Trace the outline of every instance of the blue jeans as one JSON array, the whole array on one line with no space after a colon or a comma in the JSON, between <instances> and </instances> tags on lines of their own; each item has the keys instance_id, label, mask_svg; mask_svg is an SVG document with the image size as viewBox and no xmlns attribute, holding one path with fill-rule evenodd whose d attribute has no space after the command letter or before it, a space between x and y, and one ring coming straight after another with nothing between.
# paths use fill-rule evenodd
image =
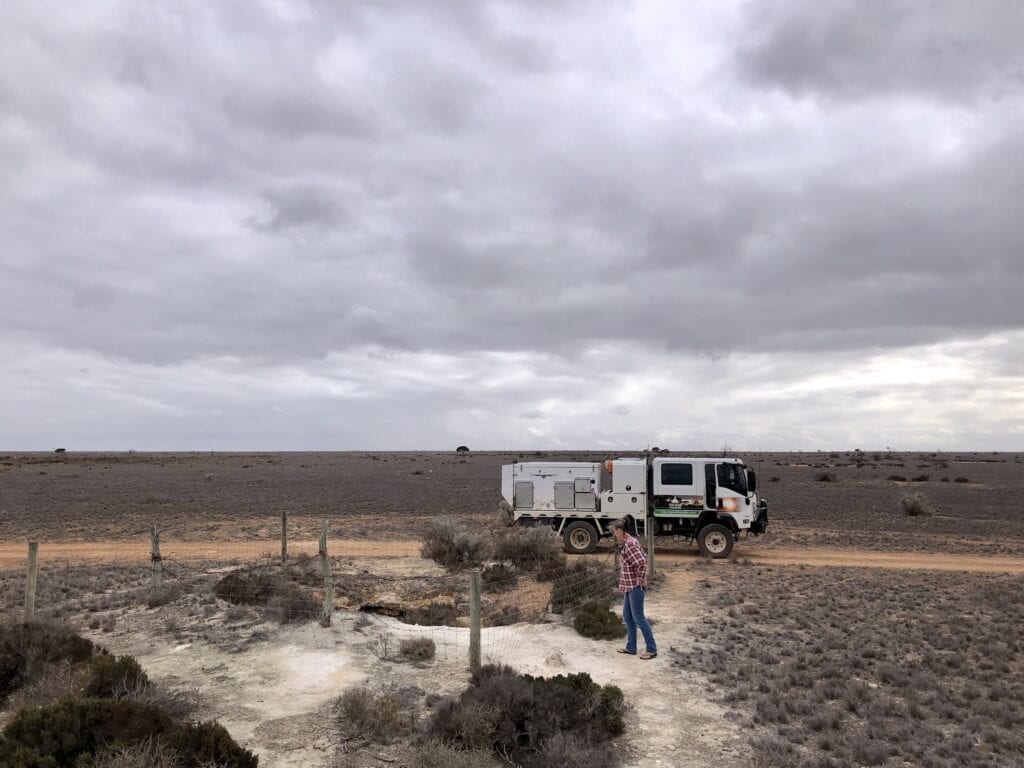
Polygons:
<instances>
[{"instance_id":1,"label":"blue jeans","mask_svg":"<svg viewBox=\"0 0 1024 768\"><path fill-rule=\"evenodd\" d=\"M639 627L643 635L647 652L652 655L658 652L650 624L644 615L644 603L646 588L637 586L624 594L623 617L627 630L626 650L634 654L637 649L637 628Z\"/></svg>"}]
</instances>

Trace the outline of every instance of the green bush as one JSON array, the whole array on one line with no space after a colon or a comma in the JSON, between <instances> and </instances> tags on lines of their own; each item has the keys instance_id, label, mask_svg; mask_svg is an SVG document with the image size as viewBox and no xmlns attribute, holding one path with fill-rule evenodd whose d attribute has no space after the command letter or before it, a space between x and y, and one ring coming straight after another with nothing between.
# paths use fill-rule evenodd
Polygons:
<instances>
[{"instance_id":1,"label":"green bush","mask_svg":"<svg viewBox=\"0 0 1024 768\"><path fill-rule=\"evenodd\" d=\"M550 527L534 527L525 529L515 529L503 533L497 538L492 556L493 560L510 562L518 571L529 572L540 570L548 570L565 564L565 558L560 539Z\"/></svg>"},{"instance_id":2,"label":"green bush","mask_svg":"<svg viewBox=\"0 0 1024 768\"><path fill-rule=\"evenodd\" d=\"M87 698L116 698L149 685L148 677L134 657L128 655L117 657L103 653L93 656L90 662L90 675L86 683L84 693Z\"/></svg>"},{"instance_id":3,"label":"green bush","mask_svg":"<svg viewBox=\"0 0 1024 768\"><path fill-rule=\"evenodd\" d=\"M487 547L482 537L470 532L453 518L442 518L428 523L422 538L421 556L430 559L450 569L466 568L479 566L487 557Z\"/></svg>"},{"instance_id":4,"label":"green bush","mask_svg":"<svg viewBox=\"0 0 1024 768\"><path fill-rule=\"evenodd\" d=\"M575 615L573 625L576 631L582 636L597 640L612 640L620 638L627 633L622 619L608 609L606 605L595 602L586 602Z\"/></svg>"},{"instance_id":5,"label":"green bush","mask_svg":"<svg viewBox=\"0 0 1024 768\"><path fill-rule=\"evenodd\" d=\"M233 571L224 576L213 588L214 594L225 601L237 605L250 605L263 606L270 617L282 623L315 618L320 615L321 605L314 597L299 586L283 578L278 574L262 568L258 569Z\"/></svg>"},{"instance_id":6,"label":"green bush","mask_svg":"<svg viewBox=\"0 0 1024 768\"><path fill-rule=\"evenodd\" d=\"M28 623L0 625L0 705L13 692L31 680L47 665L65 661L75 664L86 661L93 653L93 643L77 634L73 629L64 625L45 622L26 622Z\"/></svg>"},{"instance_id":7,"label":"green bush","mask_svg":"<svg viewBox=\"0 0 1024 768\"><path fill-rule=\"evenodd\" d=\"M622 733L624 702L621 690L614 686L599 686L585 673L537 679L500 666L486 666L472 677L470 686L457 701L451 701L439 707L430 728L432 735L450 745L465 749L476 749L488 743L495 753L517 763L536 765L551 745L557 748L556 734L578 737L580 743L597 746ZM616 755L615 750L606 750L609 755Z\"/></svg>"},{"instance_id":8,"label":"green bush","mask_svg":"<svg viewBox=\"0 0 1024 768\"><path fill-rule=\"evenodd\" d=\"M0 755L13 754L20 748L25 755L35 753L39 760L49 760L61 768L75 766L80 756L93 754L101 747L113 742L130 743L149 738L167 739L174 735L176 727L171 718L160 709L122 700L90 699L81 701L65 700L49 707L21 710L7 726L0 742ZM0 757L0 767L9 768L3 763Z\"/></svg>"},{"instance_id":9,"label":"green bush","mask_svg":"<svg viewBox=\"0 0 1024 768\"><path fill-rule=\"evenodd\" d=\"M208 721L192 724L187 724L180 727L170 743L176 750L184 765L190 768L211 765L215 765L219 768L258 768L258 758L251 752L239 746L222 725L213 721Z\"/></svg>"},{"instance_id":10,"label":"green bush","mask_svg":"<svg viewBox=\"0 0 1024 768\"><path fill-rule=\"evenodd\" d=\"M76 768L90 765L95 754L112 745L126 746L145 742L166 744L175 752L182 768L194 768L211 762L222 768L257 768L258 760L252 753L238 746L223 727L213 722L179 725L165 712L157 707L121 699L65 700L50 707L20 711L6 728L0 740L0 768Z\"/></svg>"}]
</instances>

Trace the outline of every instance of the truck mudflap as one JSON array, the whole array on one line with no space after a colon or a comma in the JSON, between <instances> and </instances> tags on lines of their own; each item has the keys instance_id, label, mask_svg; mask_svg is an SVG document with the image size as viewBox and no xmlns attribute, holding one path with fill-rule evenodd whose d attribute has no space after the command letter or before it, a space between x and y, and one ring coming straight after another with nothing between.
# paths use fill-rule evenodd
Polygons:
<instances>
[{"instance_id":1,"label":"truck mudflap","mask_svg":"<svg viewBox=\"0 0 1024 768\"><path fill-rule=\"evenodd\" d=\"M758 536L762 534L766 531L768 523L768 506L767 501L762 499L759 504L757 515L751 524L749 530L751 534Z\"/></svg>"}]
</instances>

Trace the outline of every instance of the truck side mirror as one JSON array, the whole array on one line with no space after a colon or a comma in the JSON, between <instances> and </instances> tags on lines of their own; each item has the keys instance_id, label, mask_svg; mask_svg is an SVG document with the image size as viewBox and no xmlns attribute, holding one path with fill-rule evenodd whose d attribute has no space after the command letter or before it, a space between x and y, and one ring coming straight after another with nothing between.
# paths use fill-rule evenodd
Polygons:
<instances>
[{"instance_id":1,"label":"truck side mirror","mask_svg":"<svg viewBox=\"0 0 1024 768\"><path fill-rule=\"evenodd\" d=\"M756 492L757 488L756 477L755 471L748 469L747 472L747 479L748 491L752 493Z\"/></svg>"}]
</instances>

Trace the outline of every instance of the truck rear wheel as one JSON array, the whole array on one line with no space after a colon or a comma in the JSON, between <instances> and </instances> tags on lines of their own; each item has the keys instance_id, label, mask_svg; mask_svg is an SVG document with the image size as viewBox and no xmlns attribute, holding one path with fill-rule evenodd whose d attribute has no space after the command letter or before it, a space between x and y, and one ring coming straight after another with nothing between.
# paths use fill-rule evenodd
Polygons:
<instances>
[{"instance_id":1,"label":"truck rear wheel","mask_svg":"<svg viewBox=\"0 0 1024 768\"><path fill-rule=\"evenodd\" d=\"M595 527L589 522L576 520L568 524L563 531L563 543L565 551L570 554L589 554L595 551L600 537Z\"/></svg>"},{"instance_id":2,"label":"truck rear wheel","mask_svg":"<svg viewBox=\"0 0 1024 768\"><path fill-rule=\"evenodd\" d=\"M704 556L709 558L720 559L728 557L733 547L734 539L731 531L723 525L715 523L704 526L698 534L697 540L700 552Z\"/></svg>"}]
</instances>

